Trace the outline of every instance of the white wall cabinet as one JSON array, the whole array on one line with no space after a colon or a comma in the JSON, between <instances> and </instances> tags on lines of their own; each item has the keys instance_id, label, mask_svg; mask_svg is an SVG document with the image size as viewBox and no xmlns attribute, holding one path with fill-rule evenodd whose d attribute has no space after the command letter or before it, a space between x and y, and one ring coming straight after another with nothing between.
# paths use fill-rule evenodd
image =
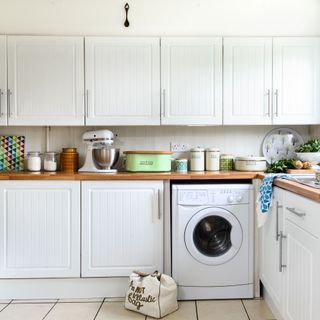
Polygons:
<instances>
[{"instance_id":1,"label":"white wall cabinet","mask_svg":"<svg viewBox=\"0 0 320 320\"><path fill-rule=\"evenodd\" d=\"M271 124L272 120L271 108L272 90L272 38L224 38L224 124L230 125L235 124L252 124L256 125L263 124Z\"/></svg>"},{"instance_id":2,"label":"white wall cabinet","mask_svg":"<svg viewBox=\"0 0 320 320\"><path fill-rule=\"evenodd\" d=\"M267 292L271 299L273 305L284 320L318 320L320 312L319 298L320 292L320 276L318 271L320 268L320 221L319 210L320 204L318 203L287 191L281 191L283 217L276 214L273 209L269 214L268 219L261 232L262 236L261 255L261 279ZM277 246L273 236L268 237L269 229L274 231L269 234L275 235L275 231L279 229L279 236L277 242ZM279 199L279 189L275 188L276 192L275 197ZM278 218L278 222L274 222ZM273 225L272 229L269 225ZM276 267L278 264L278 272Z\"/></svg>"},{"instance_id":3,"label":"white wall cabinet","mask_svg":"<svg viewBox=\"0 0 320 320\"><path fill-rule=\"evenodd\" d=\"M273 124L320 124L320 72L320 38L282 38L273 38L273 73L274 111Z\"/></svg>"},{"instance_id":4,"label":"white wall cabinet","mask_svg":"<svg viewBox=\"0 0 320 320\"><path fill-rule=\"evenodd\" d=\"M6 52L6 37L4 36L0 36L0 126L2 125L6 125L7 123L7 98L6 94L7 88L7 73Z\"/></svg>"},{"instance_id":5,"label":"white wall cabinet","mask_svg":"<svg viewBox=\"0 0 320 320\"><path fill-rule=\"evenodd\" d=\"M86 74L87 106L86 125L160 125L160 38L125 38L85 37L86 65Z\"/></svg>"},{"instance_id":6,"label":"white wall cabinet","mask_svg":"<svg viewBox=\"0 0 320 320\"><path fill-rule=\"evenodd\" d=\"M83 181L82 187L82 277L128 276L134 270L140 270L146 272L161 271L163 267L163 181Z\"/></svg>"},{"instance_id":7,"label":"white wall cabinet","mask_svg":"<svg viewBox=\"0 0 320 320\"><path fill-rule=\"evenodd\" d=\"M80 182L66 181L0 181L0 278L29 278L80 277Z\"/></svg>"},{"instance_id":8,"label":"white wall cabinet","mask_svg":"<svg viewBox=\"0 0 320 320\"><path fill-rule=\"evenodd\" d=\"M269 209L271 210L263 227L260 234L261 238L260 255L260 278L272 299L277 309L281 309L282 299L282 276L279 267L279 247L280 231L283 235L283 223L284 219L283 210L283 190L275 186L273 196L273 206Z\"/></svg>"},{"instance_id":9,"label":"white wall cabinet","mask_svg":"<svg viewBox=\"0 0 320 320\"><path fill-rule=\"evenodd\" d=\"M84 62L83 41L82 37L25 36L8 36L8 125L84 125Z\"/></svg>"},{"instance_id":10,"label":"white wall cabinet","mask_svg":"<svg viewBox=\"0 0 320 320\"><path fill-rule=\"evenodd\" d=\"M224 124L247 124L251 125L264 124L320 124L320 118L320 38L287 37L279 37L275 38L224 38Z\"/></svg>"},{"instance_id":11,"label":"white wall cabinet","mask_svg":"<svg viewBox=\"0 0 320 320\"><path fill-rule=\"evenodd\" d=\"M222 124L222 38L161 38L161 83L162 95L161 118L161 124L166 125L217 125Z\"/></svg>"}]
</instances>

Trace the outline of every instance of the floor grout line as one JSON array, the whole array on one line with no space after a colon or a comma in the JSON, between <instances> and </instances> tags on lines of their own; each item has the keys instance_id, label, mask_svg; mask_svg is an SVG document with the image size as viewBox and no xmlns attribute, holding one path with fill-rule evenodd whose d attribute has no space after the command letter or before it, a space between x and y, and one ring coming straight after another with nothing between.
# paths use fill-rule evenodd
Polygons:
<instances>
[{"instance_id":1,"label":"floor grout line","mask_svg":"<svg viewBox=\"0 0 320 320\"><path fill-rule=\"evenodd\" d=\"M8 304L0 311L1 312L7 308L13 301L13 300L14 299L10 300Z\"/></svg>"},{"instance_id":2,"label":"floor grout line","mask_svg":"<svg viewBox=\"0 0 320 320\"><path fill-rule=\"evenodd\" d=\"M100 306L97 311L93 319L94 320L95 320L99 313L106 299L107 298L103 298L102 302L101 302Z\"/></svg>"},{"instance_id":3,"label":"floor grout line","mask_svg":"<svg viewBox=\"0 0 320 320\"><path fill-rule=\"evenodd\" d=\"M53 305L45 315L42 319L43 320L44 320L56 305L58 303L59 299L57 299L55 303Z\"/></svg>"},{"instance_id":4,"label":"floor grout line","mask_svg":"<svg viewBox=\"0 0 320 320\"><path fill-rule=\"evenodd\" d=\"M247 316L248 320L250 320L250 318L247 310L243 301L243 299L241 299L241 302Z\"/></svg>"},{"instance_id":5,"label":"floor grout line","mask_svg":"<svg viewBox=\"0 0 320 320\"><path fill-rule=\"evenodd\" d=\"M196 318L198 320L199 320L198 311L198 309L197 300L194 300L195 304Z\"/></svg>"}]
</instances>

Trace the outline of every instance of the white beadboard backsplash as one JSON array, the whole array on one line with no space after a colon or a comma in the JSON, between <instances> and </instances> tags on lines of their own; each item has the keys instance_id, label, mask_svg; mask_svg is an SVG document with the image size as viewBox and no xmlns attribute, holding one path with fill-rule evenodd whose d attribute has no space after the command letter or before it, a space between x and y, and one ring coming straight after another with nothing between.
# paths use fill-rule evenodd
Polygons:
<instances>
[{"instance_id":1,"label":"white beadboard backsplash","mask_svg":"<svg viewBox=\"0 0 320 320\"><path fill-rule=\"evenodd\" d=\"M236 156L243 155L261 155L261 145L265 134L277 126L226 126L204 127L180 126L160 126L110 127L105 128L110 130L118 135L117 140L117 145L122 151L127 150L170 150L170 142L183 143L188 143L190 147L198 146L205 147L219 147L222 153L229 153ZM49 147L50 151L55 151L60 152L62 147L77 147L80 155L80 161L82 164L85 153L85 148L81 138L83 132L96 129L102 129L105 127L50 127L50 132ZM0 127L0 135L26 135L26 152L31 151L46 151L46 127ZM306 141L310 136L310 126L290 126L301 134ZM320 133L319 127L315 127L314 131Z\"/></svg>"}]
</instances>

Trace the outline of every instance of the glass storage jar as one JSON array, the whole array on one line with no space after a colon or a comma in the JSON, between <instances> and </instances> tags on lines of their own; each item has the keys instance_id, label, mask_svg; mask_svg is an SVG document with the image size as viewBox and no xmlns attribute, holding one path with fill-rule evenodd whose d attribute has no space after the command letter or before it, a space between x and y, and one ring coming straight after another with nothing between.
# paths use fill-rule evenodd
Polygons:
<instances>
[{"instance_id":1,"label":"glass storage jar","mask_svg":"<svg viewBox=\"0 0 320 320\"><path fill-rule=\"evenodd\" d=\"M54 152L45 152L44 157L44 170L52 172L57 171L57 159L58 153Z\"/></svg>"},{"instance_id":2,"label":"glass storage jar","mask_svg":"<svg viewBox=\"0 0 320 320\"><path fill-rule=\"evenodd\" d=\"M27 155L27 170L29 171L36 172L41 171L41 153L38 151L29 151Z\"/></svg>"}]
</instances>

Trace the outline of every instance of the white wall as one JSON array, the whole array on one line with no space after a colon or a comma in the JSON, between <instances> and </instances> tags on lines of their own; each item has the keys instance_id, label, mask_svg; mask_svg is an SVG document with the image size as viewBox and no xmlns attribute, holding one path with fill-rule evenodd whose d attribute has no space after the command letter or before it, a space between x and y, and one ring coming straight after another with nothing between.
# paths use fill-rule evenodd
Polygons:
<instances>
[{"instance_id":1,"label":"white wall","mask_svg":"<svg viewBox=\"0 0 320 320\"><path fill-rule=\"evenodd\" d=\"M126 0L0 0L0 33L21 34L53 34L106 35L320 35L320 0L314 0L136 0L128 1L131 7L129 13L131 25L128 29L123 27L124 17L123 7Z\"/></svg>"},{"instance_id":2,"label":"white wall","mask_svg":"<svg viewBox=\"0 0 320 320\"><path fill-rule=\"evenodd\" d=\"M245 155L261 155L261 146L264 136L276 126L233 126L203 127L179 127L175 126L171 127L166 127L108 127L108 129L118 134L117 145L122 151L127 150L170 150L170 142L175 142L188 143L191 147L195 146L210 147L219 147L222 153L229 153L236 156ZM50 150L60 152L62 147L77 147L83 162L83 157L85 153L85 147L81 140L82 133L93 128L85 127L51 127L50 136ZM45 151L45 127L2 127L0 130L0 135L9 135L13 134L26 136L26 151ZM305 141L309 138L309 126L292 126L292 128L298 131L303 137Z\"/></svg>"}]
</instances>

